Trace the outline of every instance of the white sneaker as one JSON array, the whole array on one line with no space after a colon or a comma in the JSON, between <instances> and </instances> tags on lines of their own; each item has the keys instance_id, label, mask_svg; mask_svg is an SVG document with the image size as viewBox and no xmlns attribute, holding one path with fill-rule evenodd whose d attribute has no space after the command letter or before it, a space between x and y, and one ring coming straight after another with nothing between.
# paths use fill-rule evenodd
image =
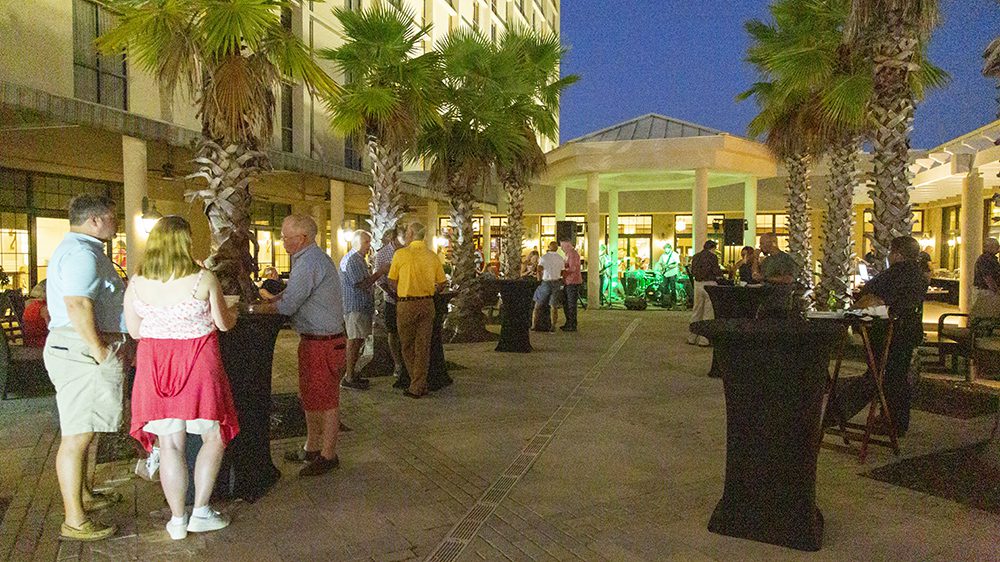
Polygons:
<instances>
[{"instance_id":1,"label":"white sneaker","mask_svg":"<svg viewBox=\"0 0 1000 562\"><path fill-rule=\"evenodd\" d=\"M167 522L166 529L171 539L176 540L181 540L187 537L188 529L188 523L185 517L185 520L179 523L175 524L171 522Z\"/></svg>"},{"instance_id":2,"label":"white sneaker","mask_svg":"<svg viewBox=\"0 0 1000 562\"><path fill-rule=\"evenodd\" d=\"M209 516L205 517L198 517L192 514L187 525L187 532L208 532L218 530L227 527L230 523L229 517L213 510Z\"/></svg>"}]
</instances>

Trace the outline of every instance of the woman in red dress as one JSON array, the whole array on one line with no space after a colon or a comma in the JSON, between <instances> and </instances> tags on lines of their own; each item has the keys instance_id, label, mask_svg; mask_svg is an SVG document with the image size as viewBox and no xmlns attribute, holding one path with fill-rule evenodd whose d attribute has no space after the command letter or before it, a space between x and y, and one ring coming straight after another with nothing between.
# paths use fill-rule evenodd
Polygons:
<instances>
[{"instance_id":1,"label":"woman in red dress","mask_svg":"<svg viewBox=\"0 0 1000 562\"><path fill-rule=\"evenodd\" d=\"M131 433L148 451L158 438L160 451L160 482L173 516L166 527L171 539L184 539L188 532L202 532L220 529L228 525L228 518L210 509L209 502L225 447L238 431L237 417L227 377L222 365L217 330L228 330L236 324L236 310L227 306L219 282L213 273L202 268L191 256L191 227L183 217L169 216L160 219L150 233L143 261L125 293L125 316L130 335L139 341L136 360L136 379L133 387ZM186 433L200 434L203 442L194 468L195 504L189 519L184 511L188 472L184 454Z\"/></svg>"}]
</instances>

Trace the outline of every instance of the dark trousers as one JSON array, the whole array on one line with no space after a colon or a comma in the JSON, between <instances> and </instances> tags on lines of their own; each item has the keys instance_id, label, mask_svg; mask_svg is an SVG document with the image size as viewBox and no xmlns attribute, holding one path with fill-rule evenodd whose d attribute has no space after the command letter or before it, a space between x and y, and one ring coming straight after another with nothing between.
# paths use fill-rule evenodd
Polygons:
<instances>
[{"instance_id":1,"label":"dark trousers","mask_svg":"<svg viewBox=\"0 0 1000 562\"><path fill-rule=\"evenodd\" d=\"M898 432L906 432L909 428L911 400L911 389L908 378L913 352L920 342L912 337L895 341L890 345L883 385L888 411ZM846 419L850 419L863 411L877 393L874 377L869 371L862 376L844 382L837 391L837 401ZM874 349L880 349L881 343L879 337L873 337ZM828 418L828 423L835 421Z\"/></svg>"},{"instance_id":2,"label":"dark trousers","mask_svg":"<svg viewBox=\"0 0 1000 562\"><path fill-rule=\"evenodd\" d=\"M577 310L580 284L567 284L565 287L564 311L566 319L564 327L568 329L577 329Z\"/></svg>"},{"instance_id":3,"label":"dark trousers","mask_svg":"<svg viewBox=\"0 0 1000 562\"><path fill-rule=\"evenodd\" d=\"M676 284L677 280L676 276L664 277L663 287L661 291L664 296L664 300L671 306L675 305L676 299Z\"/></svg>"}]
</instances>

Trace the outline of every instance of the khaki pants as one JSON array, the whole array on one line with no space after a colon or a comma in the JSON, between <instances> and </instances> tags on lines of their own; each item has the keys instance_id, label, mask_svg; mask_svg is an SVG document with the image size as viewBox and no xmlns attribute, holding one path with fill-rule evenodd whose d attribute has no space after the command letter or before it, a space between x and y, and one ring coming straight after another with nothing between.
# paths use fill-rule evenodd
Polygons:
<instances>
[{"instance_id":1,"label":"khaki pants","mask_svg":"<svg viewBox=\"0 0 1000 562\"><path fill-rule=\"evenodd\" d=\"M706 285L716 285L716 281L694 281L694 306L692 312L691 324L703 320L710 320L714 319L714 310L709 296L705 288ZM688 338L688 342L692 344L705 345L709 344L707 338L691 333Z\"/></svg>"},{"instance_id":2,"label":"khaki pants","mask_svg":"<svg viewBox=\"0 0 1000 562\"><path fill-rule=\"evenodd\" d=\"M61 431L63 435L70 435L95 432L117 432L123 423L123 389L126 369L131 365L132 343L125 334L104 334L104 339L111 347L111 354L100 364L91 356L89 346L73 329L56 329L49 334L43 354L46 369L55 388Z\"/></svg>"},{"instance_id":3,"label":"khaki pants","mask_svg":"<svg viewBox=\"0 0 1000 562\"><path fill-rule=\"evenodd\" d=\"M434 299L428 298L419 300L400 301L397 306L397 324L404 362L410 377L409 393L420 395L427 393L427 375L429 367L431 338L435 313Z\"/></svg>"}]
</instances>

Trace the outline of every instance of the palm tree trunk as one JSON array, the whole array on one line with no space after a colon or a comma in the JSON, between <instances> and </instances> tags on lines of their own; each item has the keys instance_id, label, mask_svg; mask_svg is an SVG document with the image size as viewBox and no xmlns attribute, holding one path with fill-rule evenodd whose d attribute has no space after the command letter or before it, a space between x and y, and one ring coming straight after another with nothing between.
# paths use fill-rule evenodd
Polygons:
<instances>
[{"instance_id":1,"label":"palm tree trunk","mask_svg":"<svg viewBox=\"0 0 1000 562\"><path fill-rule=\"evenodd\" d=\"M505 243L502 275L507 278L516 278L520 276L521 259L524 231L524 196L527 186L514 181L506 181L504 186L508 201L508 220Z\"/></svg>"},{"instance_id":2,"label":"palm tree trunk","mask_svg":"<svg viewBox=\"0 0 1000 562\"><path fill-rule=\"evenodd\" d=\"M401 199L400 188L403 165L401 151L381 144L375 136L369 136L368 141L368 150L372 165L373 182L371 189L371 198L369 202L369 209L371 217L368 221L371 229L373 250L377 251L381 247L384 236L393 229L401 218Z\"/></svg>"},{"instance_id":3,"label":"palm tree trunk","mask_svg":"<svg viewBox=\"0 0 1000 562\"><path fill-rule=\"evenodd\" d=\"M817 292L816 302L819 308L838 310L847 308L851 301L850 276L854 256L853 241L853 200L855 188L860 178L859 162L860 138L849 134L838 141L830 153L830 183L827 195L827 210L824 217L824 232L822 264L820 282Z\"/></svg>"},{"instance_id":4,"label":"palm tree trunk","mask_svg":"<svg viewBox=\"0 0 1000 562\"><path fill-rule=\"evenodd\" d=\"M813 286L811 241L812 237L809 203L810 178L809 173L810 157L805 154L797 154L785 159L785 164L788 171L787 196L788 202L789 253L799 265L795 281L799 288L796 295L803 299L811 298Z\"/></svg>"},{"instance_id":5,"label":"palm tree trunk","mask_svg":"<svg viewBox=\"0 0 1000 562\"><path fill-rule=\"evenodd\" d=\"M461 175L453 175L448 178L448 191L451 201L450 211L452 231L451 240L453 270L451 280L456 292L445 326L446 341L454 343L489 341L493 337L486 329L486 318L482 311L483 305L479 278L476 270L472 220L474 211L475 199L470 186L471 182Z\"/></svg>"},{"instance_id":6,"label":"palm tree trunk","mask_svg":"<svg viewBox=\"0 0 1000 562\"><path fill-rule=\"evenodd\" d=\"M251 220L251 195L250 186L252 179L262 171L271 168L266 154L237 144L231 144L224 148L217 142L203 137L194 160L198 170L188 178L201 177L209 183L205 188L188 191L184 198L189 202L199 198L204 204L204 212L208 218L211 234L211 255L205 262L206 267L215 273L220 281L225 295L240 295L244 302L253 302L259 299L258 291L252 280L252 275L258 270L255 256L258 246L257 241L250 228ZM251 245L254 249L254 254L249 253Z\"/></svg>"},{"instance_id":7,"label":"palm tree trunk","mask_svg":"<svg viewBox=\"0 0 1000 562\"><path fill-rule=\"evenodd\" d=\"M915 67L913 62L920 42L908 26L903 12L898 8L885 13L885 33L876 45L874 79L874 92L871 108L872 121L876 125L873 136L874 186L871 192L873 203L874 249L877 264L883 264L888 256L891 240L899 236L909 236L912 231L912 215L909 197L911 174L909 167L910 134L914 115L914 101L909 79Z\"/></svg>"}]
</instances>

